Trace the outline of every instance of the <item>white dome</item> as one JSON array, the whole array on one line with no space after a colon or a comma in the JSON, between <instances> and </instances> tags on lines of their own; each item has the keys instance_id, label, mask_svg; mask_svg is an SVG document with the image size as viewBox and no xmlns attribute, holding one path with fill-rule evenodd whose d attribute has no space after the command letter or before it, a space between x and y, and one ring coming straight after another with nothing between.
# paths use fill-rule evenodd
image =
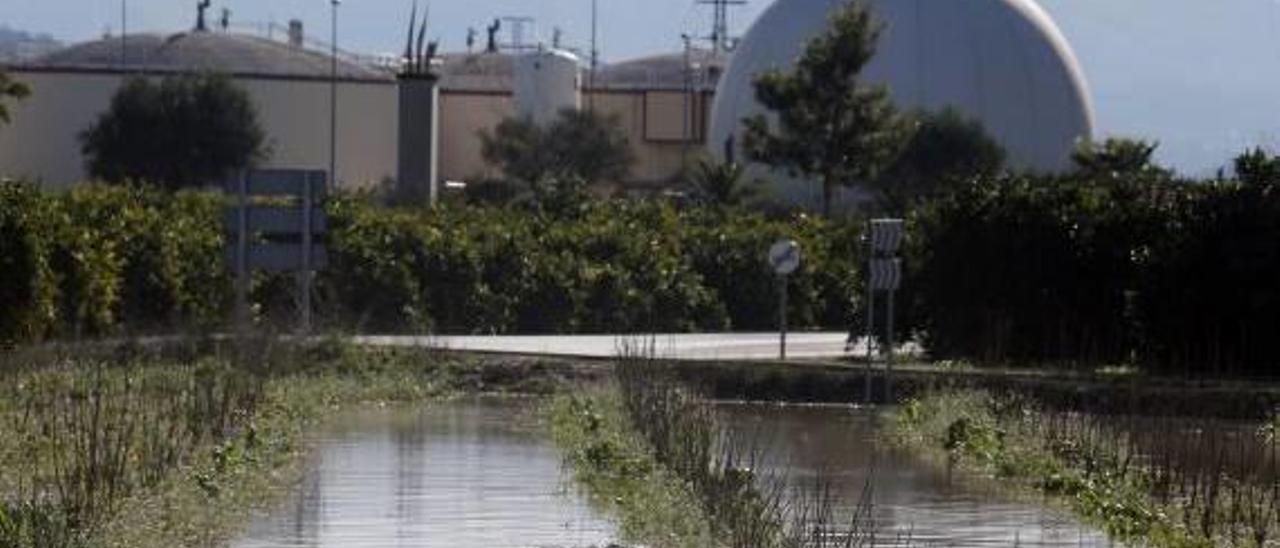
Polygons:
<instances>
[{"instance_id":1,"label":"white dome","mask_svg":"<svg viewBox=\"0 0 1280 548\"><path fill-rule=\"evenodd\" d=\"M1084 76L1071 49L1051 19L1033 0L865 0L886 27L878 43L877 54L862 73L866 82L887 85L899 109L925 108L933 111L950 105L982 122L989 133L1006 149L1011 168L1056 172L1067 168L1077 141L1091 137L1093 124L1092 106ZM789 70L810 39L827 29L829 14L845 0L776 0L752 26L737 49L717 90L707 146L718 156L732 133L741 145L741 119L763 112L754 99L753 78L767 69Z\"/></svg>"}]
</instances>

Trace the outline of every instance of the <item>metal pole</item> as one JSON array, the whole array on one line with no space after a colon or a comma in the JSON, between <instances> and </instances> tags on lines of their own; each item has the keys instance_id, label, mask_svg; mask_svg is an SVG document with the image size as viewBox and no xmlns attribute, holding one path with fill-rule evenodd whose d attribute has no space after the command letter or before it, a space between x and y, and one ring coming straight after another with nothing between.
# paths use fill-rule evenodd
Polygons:
<instances>
[{"instance_id":1,"label":"metal pole","mask_svg":"<svg viewBox=\"0 0 1280 548\"><path fill-rule=\"evenodd\" d=\"M887 335L885 385L885 403L889 404L893 403L893 392L892 383L895 344L894 321L894 308L895 290L888 291L886 319L887 321Z\"/></svg>"},{"instance_id":2,"label":"metal pole","mask_svg":"<svg viewBox=\"0 0 1280 548\"><path fill-rule=\"evenodd\" d=\"M691 140L692 118L692 102L693 82L691 54L691 37L687 34L682 35L684 43L684 77L685 91L683 99L684 114L683 127L682 160L682 167L687 167Z\"/></svg>"},{"instance_id":3,"label":"metal pole","mask_svg":"<svg viewBox=\"0 0 1280 548\"><path fill-rule=\"evenodd\" d=\"M121 70L127 70L127 34L128 30L127 17L127 0L121 0Z\"/></svg>"},{"instance_id":4,"label":"metal pole","mask_svg":"<svg viewBox=\"0 0 1280 548\"><path fill-rule=\"evenodd\" d=\"M315 174L311 172L306 172L303 179L302 214L302 268L299 276L300 312L300 334L305 336L311 334L312 324L312 293L313 255L312 251L314 226L314 199L315 185L313 179Z\"/></svg>"},{"instance_id":5,"label":"metal pole","mask_svg":"<svg viewBox=\"0 0 1280 548\"><path fill-rule=\"evenodd\" d=\"M875 292L871 284L871 274L868 270L867 293L867 318L866 341L866 362L864 370L864 402L868 404L872 403L872 369L874 358L873 352L874 330L874 322Z\"/></svg>"},{"instance_id":6,"label":"metal pole","mask_svg":"<svg viewBox=\"0 0 1280 548\"><path fill-rule=\"evenodd\" d=\"M248 233L248 172L240 172L237 191L237 229L236 262L235 268L236 276L236 331L242 337L247 335L249 321L248 306L248 292L249 286L248 259L249 250Z\"/></svg>"},{"instance_id":7,"label":"metal pole","mask_svg":"<svg viewBox=\"0 0 1280 548\"><path fill-rule=\"evenodd\" d=\"M588 102L587 109L589 112L594 111L594 98L596 90L596 79L599 53L598 46L598 0L592 0L591 17L591 47L590 58Z\"/></svg>"},{"instance_id":8,"label":"metal pole","mask_svg":"<svg viewBox=\"0 0 1280 548\"><path fill-rule=\"evenodd\" d=\"M331 0L331 22L332 26L331 41L331 70L330 93L330 154L329 177L336 186L338 178L336 172L337 126L337 82L338 60L338 26L337 13L340 0Z\"/></svg>"},{"instance_id":9,"label":"metal pole","mask_svg":"<svg viewBox=\"0 0 1280 548\"><path fill-rule=\"evenodd\" d=\"M779 314L780 336L780 360L786 360L787 336L787 330L788 284L789 276L785 274L779 276L780 286L780 301Z\"/></svg>"},{"instance_id":10,"label":"metal pole","mask_svg":"<svg viewBox=\"0 0 1280 548\"><path fill-rule=\"evenodd\" d=\"M867 405L872 403L872 367L874 359L873 350L874 335L875 305L874 272L872 266L874 262L874 251L875 245L871 236L872 224L868 222L865 234L865 240L867 244L867 264L865 288L867 299L866 350L867 358L864 371L864 401Z\"/></svg>"}]
</instances>

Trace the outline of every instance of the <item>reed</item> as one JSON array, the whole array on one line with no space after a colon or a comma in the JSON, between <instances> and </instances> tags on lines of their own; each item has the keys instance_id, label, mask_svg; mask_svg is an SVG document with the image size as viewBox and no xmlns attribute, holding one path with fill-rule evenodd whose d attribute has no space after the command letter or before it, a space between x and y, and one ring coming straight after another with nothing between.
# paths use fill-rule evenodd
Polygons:
<instances>
[{"instance_id":1,"label":"reed","mask_svg":"<svg viewBox=\"0 0 1280 548\"><path fill-rule=\"evenodd\" d=\"M756 472L772 449L753 436L731 429L720 420L712 402L682 383L666 364L640 355L622 356L615 365L618 390L627 419L647 445L658 463L689 484L721 545L733 548L815 548L868 546L877 541L871 517L871 492L868 485L859 501L838 501L826 481L820 477L810 485L797 486L784 477L765 477ZM852 502L853 510L844 515L841 502ZM910 545L909 539L902 539L901 545Z\"/></svg>"},{"instance_id":2,"label":"reed","mask_svg":"<svg viewBox=\"0 0 1280 548\"><path fill-rule=\"evenodd\" d=\"M4 438L5 496L0 515L0 546L63 546L91 536L117 510L119 501L141 490L154 487L172 471L190 461L198 449L237 434L251 420L260 395L261 381L252 374L213 360L183 364L135 363L121 366L102 361L70 362L15 377L0 386L0 398L7 403L0 412L0 437Z\"/></svg>"},{"instance_id":3,"label":"reed","mask_svg":"<svg viewBox=\"0 0 1280 548\"><path fill-rule=\"evenodd\" d=\"M1076 511L1102 525L1116 539L1156 546L1202 546L1263 547L1280 545L1280 470L1277 466L1276 440L1267 427L1251 427L1238 422L1175 416L1107 416L1048 409L1027 398L994 397L982 392L934 393L908 402L898 411L900 439L944 450L953 462L964 462L1003 477L1018 480L1042 492L1065 498Z\"/></svg>"}]
</instances>

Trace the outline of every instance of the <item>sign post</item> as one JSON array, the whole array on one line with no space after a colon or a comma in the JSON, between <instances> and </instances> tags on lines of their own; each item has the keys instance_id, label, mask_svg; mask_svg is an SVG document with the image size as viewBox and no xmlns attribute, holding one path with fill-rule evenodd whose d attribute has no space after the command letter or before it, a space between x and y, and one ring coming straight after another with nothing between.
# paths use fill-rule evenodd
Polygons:
<instances>
[{"instance_id":1,"label":"sign post","mask_svg":"<svg viewBox=\"0 0 1280 548\"><path fill-rule=\"evenodd\" d=\"M242 173L237 179L232 189L236 193L235 207L228 213L224 225L234 235L228 240L234 243L227 251L227 256L234 265L236 277L236 318L239 334L246 334L249 327L248 295L251 269L297 273L299 320L298 330L302 334L309 334L313 328L312 297L315 270L328 266L325 246L315 244L315 238L327 231L327 217L316 201L325 191L327 174L322 171L288 170L255 170ZM249 199L256 196L268 196L283 200L287 205L253 205Z\"/></svg>"},{"instance_id":2,"label":"sign post","mask_svg":"<svg viewBox=\"0 0 1280 548\"><path fill-rule=\"evenodd\" d=\"M768 260L779 282L779 317L780 339L780 360L786 360L787 323L788 311L787 301L788 297L789 275L797 270L801 261L801 252L799 244L793 240L784 239L777 242L770 247L768 254Z\"/></svg>"},{"instance_id":3,"label":"sign post","mask_svg":"<svg viewBox=\"0 0 1280 548\"><path fill-rule=\"evenodd\" d=\"M872 348L875 337L874 309L877 292L886 292L886 346L885 351L886 359L884 396L886 404L892 401L892 374L895 348L894 311L896 291L900 288L902 275L901 260L897 256L903 239L904 223L902 219L876 219L871 221L867 240L869 254L867 288L868 318L867 329L868 360L864 381L864 400L871 402L871 371L873 355Z\"/></svg>"}]
</instances>

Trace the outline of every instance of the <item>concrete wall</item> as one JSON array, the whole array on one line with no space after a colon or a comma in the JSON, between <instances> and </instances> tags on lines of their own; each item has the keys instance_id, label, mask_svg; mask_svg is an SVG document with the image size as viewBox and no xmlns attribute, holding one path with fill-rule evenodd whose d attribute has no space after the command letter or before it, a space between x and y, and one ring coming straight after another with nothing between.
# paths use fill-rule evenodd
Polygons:
<instances>
[{"instance_id":1,"label":"concrete wall","mask_svg":"<svg viewBox=\"0 0 1280 548\"><path fill-rule=\"evenodd\" d=\"M32 86L33 96L12 106L13 124L0 128L0 175L41 181L48 187L63 187L86 180L78 137L108 106L123 78L113 74L14 71L13 76ZM692 95L692 141L684 141L685 99L681 92L633 90L598 90L585 96L582 104L619 117L637 157L630 183L663 183L677 176L690 158L701 152L711 94ZM238 82L252 95L272 153L265 166L328 170L329 158L329 84L323 81L288 79L242 79ZM338 179L349 187L373 185L398 174L399 97L395 83L339 83ZM472 181L501 175L482 160L480 135L514 114L512 94L503 92L446 90L440 91L440 181Z\"/></svg>"},{"instance_id":2,"label":"concrete wall","mask_svg":"<svg viewBox=\"0 0 1280 548\"><path fill-rule=\"evenodd\" d=\"M492 131L502 120L514 116L514 103L511 93L491 92L473 92L440 90L440 160L439 165L441 181L475 181L500 175L498 171L487 165L483 160L480 133L484 131Z\"/></svg>"},{"instance_id":3,"label":"concrete wall","mask_svg":"<svg viewBox=\"0 0 1280 548\"><path fill-rule=\"evenodd\" d=\"M86 180L78 137L108 106L122 79L120 75L59 72L26 72L15 69L10 75L32 87L32 97L11 106L13 123L0 129L0 176L37 180L54 189ZM259 119L268 137L271 154L264 167L329 169L329 84L325 81L285 79L239 79L239 84L249 92L258 108ZM338 98L338 178L346 187L375 184L397 173L397 96L395 84L340 82Z\"/></svg>"},{"instance_id":4,"label":"concrete wall","mask_svg":"<svg viewBox=\"0 0 1280 548\"><path fill-rule=\"evenodd\" d=\"M598 91L584 94L583 105L618 117L631 142L636 158L630 183L659 183L669 181L681 172L687 157L695 157L702 152L702 143L711 97L709 93L691 95L691 140L687 143L681 138L684 132L684 93L662 91ZM441 91L441 129L440 166L442 181L472 181L501 174L487 164L482 159L479 133L493 130L503 119L513 116L515 111L511 94L497 92L476 92L446 89Z\"/></svg>"}]
</instances>

